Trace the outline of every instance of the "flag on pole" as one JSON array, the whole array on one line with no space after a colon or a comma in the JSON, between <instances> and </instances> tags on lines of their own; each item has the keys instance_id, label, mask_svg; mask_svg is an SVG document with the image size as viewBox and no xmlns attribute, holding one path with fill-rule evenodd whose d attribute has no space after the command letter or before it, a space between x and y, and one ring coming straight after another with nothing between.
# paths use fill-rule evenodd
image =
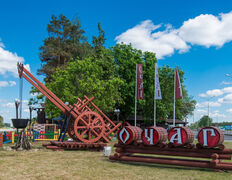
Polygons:
<instances>
[{"instance_id":1,"label":"flag on pole","mask_svg":"<svg viewBox=\"0 0 232 180\"><path fill-rule=\"evenodd\" d=\"M176 84L175 82L176 86L176 92L175 90L176 98L177 99L182 99L183 98L182 93L181 82L180 84L179 74L176 66L175 65L175 70Z\"/></svg>"},{"instance_id":2,"label":"flag on pole","mask_svg":"<svg viewBox=\"0 0 232 180\"><path fill-rule=\"evenodd\" d=\"M158 66L156 62L155 65L155 99L162 99L160 86L158 72Z\"/></svg>"},{"instance_id":3,"label":"flag on pole","mask_svg":"<svg viewBox=\"0 0 232 180\"><path fill-rule=\"evenodd\" d=\"M143 83L143 75L142 68L142 64L137 64L137 78L136 76L137 80L137 99L144 99Z\"/></svg>"},{"instance_id":4,"label":"flag on pole","mask_svg":"<svg viewBox=\"0 0 232 180\"><path fill-rule=\"evenodd\" d=\"M154 127L156 127L156 99L162 99L160 86L158 72L158 66L156 62L155 65L155 84L154 99Z\"/></svg>"}]
</instances>

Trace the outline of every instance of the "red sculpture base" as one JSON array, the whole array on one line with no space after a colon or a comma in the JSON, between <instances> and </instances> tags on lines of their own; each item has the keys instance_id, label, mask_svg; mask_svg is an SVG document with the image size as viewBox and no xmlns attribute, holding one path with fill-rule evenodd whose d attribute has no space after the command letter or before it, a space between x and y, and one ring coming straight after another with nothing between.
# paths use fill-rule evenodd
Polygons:
<instances>
[{"instance_id":1,"label":"red sculpture base","mask_svg":"<svg viewBox=\"0 0 232 180\"><path fill-rule=\"evenodd\" d=\"M51 141L50 143L44 144L42 145L48 149L56 151L71 150L84 150L84 149L92 151L99 151L103 150L104 146L108 145L105 143L86 143L76 142L66 141L62 142L58 141Z\"/></svg>"},{"instance_id":2,"label":"red sculpture base","mask_svg":"<svg viewBox=\"0 0 232 180\"><path fill-rule=\"evenodd\" d=\"M166 164L171 165L184 166L202 168L208 168L218 170L232 170L232 163L228 162L222 162L222 160L231 160L232 149L221 149L217 148L207 149L199 149L195 147L190 148L182 147L172 147L166 146L162 147L154 146L146 146L142 144L135 145L115 144L116 150L115 154L109 157L110 160L125 161L140 162L160 164ZM190 157L195 159L188 159L168 157L160 157L148 156L151 154L170 156ZM200 160L195 158L207 158L207 160ZM143 154L141 155L135 155L133 154Z\"/></svg>"}]
</instances>

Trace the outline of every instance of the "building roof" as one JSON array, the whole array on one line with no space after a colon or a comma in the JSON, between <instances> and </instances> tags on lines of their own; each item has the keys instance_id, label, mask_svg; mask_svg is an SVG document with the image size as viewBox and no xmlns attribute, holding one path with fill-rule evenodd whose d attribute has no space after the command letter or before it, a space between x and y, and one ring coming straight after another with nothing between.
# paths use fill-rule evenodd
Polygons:
<instances>
[{"instance_id":1,"label":"building roof","mask_svg":"<svg viewBox=\"0 0 232 180\"><path fill-rule=\"evenodd\" d=\"M181 120L175 119L175 124L186 124L189 123ZM173 119L167 119L167 123L169 124L173 124Z\"/></svg>"},{"instance_id":2,"label":"building roof","mask_svg":"<svg viewBox=\"0 0 232 180\"><path fill-rule=\"evenodd\" d=\"M173 124L173 119L161 119L165 121L161 122L158 123L165 123L166 122L168 124ZM175 119L175 124L186 124L189 123L181 120ZM132 116L128 116L126 119L126 121L134 121L134 116L130 115ZM144 121L142 116L141 115L137 115L137 116L136 120L139 121Z\"/></svg>"}]
</instances>

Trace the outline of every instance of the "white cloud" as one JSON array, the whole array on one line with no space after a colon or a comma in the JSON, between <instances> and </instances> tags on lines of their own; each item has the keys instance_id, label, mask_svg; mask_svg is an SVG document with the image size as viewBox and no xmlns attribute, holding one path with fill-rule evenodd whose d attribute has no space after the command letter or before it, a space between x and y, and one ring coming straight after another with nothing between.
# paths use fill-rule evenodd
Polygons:
<instances>
[{"instance_id":1,"label":"white cloud","mask_svg":"<svg viewBox=\"0 0 232 180\"><path fill-rule=\"evenodd\" d=\"M229 94L223 97L224 98L219 98L218 101L220 103L224 103L231 104L232 102L232 94Z\"/></svg>"},{"instance_id":2,"label":"white cloud","mask_svg":"<svg viewBox=\"0 0 232 180\"><path fill-rule=\"evenodd\" d=\"M226 109L226 112L232 113L232 108L228 109Z\"/></svg>"},{"instance_id":3,"label":"white cloud","mask_svg":"<svg viewBox=\"0 0 232 180\"><path fill-rule=\"evenodd\" d=\"M226 93L232 93L232 87L225 87L227 88L223 88L223 92Z\"/></svg>"},{"instance_id":4,"label":"white cloud","mask_svg":"<svg viewBox=\"0 0 232 180\"><path fill-rule=\"evenodd\" d=\"M6 81L0 81L0 87L11 87L16 85L16 82L14 81L8 81L10 82Z\"/></svg>"},{"instance_id":5,"label":"white cloud","mask_svg":"<svg viewBox=\"0 0 232 180\"><path fill-rule=\"evenodd\" d=\"M218 102L209 102L209 106L212 107L220 107L222 105Z\"/></svg>"},{"instance_id":6,"label":"white cloud","mask_svg":"<svg viewBox=\"0 0 232 180\"><path fill-rule=\"evenodd\" d=\"M225 87L227 88L219 89L215 89L206 91L206 93L202 93L197 96L199 96L204 98L207 97L215 97L220 96L226 93L232 93L232 87Z\"/></svg>"},{"instance_id":7,"label":"white cloud","mask_svg":"<svg viewBox=\"0 0 232 180\"><path fill-rule=\"evenodd\" d=\"M0 43L0 47L5 48L4 44L1 42ZM1 39L0 38L0 40L1 40Z\"/></svg>"},{"instance_id":8,"label":"white cloud","mask_svg":"<svg viewBox=\"0 0 232 180\"><path fill-rule=\"evenodd\" d=\"M16 84L16 82L14 81L9 81L9 85L11 86L15 86Z\"/></svg>"},{"instance_id":9,"label":"white cloud","mask_svg":"<svg viewBox=\"0 0 232 180\"><path fill-rule=\"evenodd\" d=\"M163 26L159 25L154 25L151 20L146 20L116 37L115 40L119 43L123 42L123 43L127 44L131 43L134 48L140 49L143 51L150 51L156 53L157 58L161 59L165 56L169 56L173 54L175 50L181 53L188 51L192 47L189 45L199 45L207 47L213 46L220 47L226 43L232 41L232 12L225 14L222 13L216 16L209 14L202 14L192 19L189 19L183 23L183 25L178 29L173 28L170 24L164 25L165 30L157 31Z\"/></svg>"},{"instance_id":10,"label":"white cloud","mask_svg":"<svg viewBox=\"0 0 232 180\"><path fill-rule=\"evenodd\" d=\"M224 85L231 85L232 83L232 82L222 81L221 84Z\"/></svg>"},{"instance_id":11,"label":"white cloud","mask_svg":"<svg viewBox=\"0 0 232 180\"><path fill-rule=\"evenodd\" d=\"M174 29L169 25L165 25L165 30L163 31L153 32L161 27L161 25L154 25L151 20L147 20L142 22L134 27L128 30L115 38L118 44L119 43L123 42L124 43L129 44L131 43L134 48L140 49L143 51L150 51L156 53L157 58L162 58L165 56L172 55L176 49L180 52L186 52L190 48L183 39L179 37L178 32L178 30Z\"/></svg>"},{"instance_id":12,"label":"white cloud","mask_svg":"<svg viewBox=\"0 0 232 180\"><path fill-rule=\"evenodd\" d=\"M206 97L207 97L207 95L203 93L199 94L198 96L203 98Z\"/></svg>"},{"instance_id":13,"label":"white cloud","mask_svg":"<svg viewBox=\"0 0 232 180\"><path fill-rule=\"evenodd\" d=\"M27 100L23 100L23 103L27 105L29 101Z\"/></svg>"},{"instance_id":14,"label":"white cloud","mask_svg":"<svg viewBox=\"0 0 232 180\"><path fill-rule=\"evenodd\" d=\"M3 105L4 107L13 108L15 107L15 103L13 103L9 102L9 103Z\"/></svg>"},{"instance_id":15,"label":"white cloud","mask_svg":"<svg viewBox=\"0 0 232 180\"><path fill-rule=\"evenodd\" d=\"M205 94L203 93L199 94L200 97L214 97L219 96L224 94L223 90L217 89L213 89L215 90L208 90Z\"/></svg>"},{"instance_id":16,"label":"white cloud","mask_svg":"<svg viewBox=\"0 0 232 180\"><path fill-rule=\"evenodd\" d=\"M43 93L37 92L33 93L31 93L29 94L33 97L35 97L42 94Z\"/></svg>"},{"instance_id":17,"label":"white cloud","mask_svg":"<svg viewBox=\"0 0 232 180\"><path fill-rule=\"evenodd\" d=\"M208 114L208 110L207 109L203 107L204 108L200 107L201 108L197 107L194 111L194 120L197 121L203 116Z\"/></svg>"},{"instance_id":18,"label":"white cloud","mask_svg":"<svg viewBox=\"0 0 232 180\"><path fill-rule=\"evenodd\" d=\"M200 114L205 113L207 113L207 110L201 109L197 109L196 112Z\"/></svg>"},{"instance_id":19,"label":"white cloud","mask_svg":"<svg viewBox=\"0 0 232 180\"><path fill-rule=\"evenodd\" d=\"M213 89L215 90L211 90L207 91L207 95L210 96L219 96L223 94L223 92L222 91L218 89Z\"/></svg>"},{"instance_id":20,"label":"white cloud","mask_svg":"<svg viewBox=\"0 0 232 180\"><path fill-rule=\"evenodd\" d=\"M204 102L198 103L197 102L196 107L208 107L208 105L211 107L220 107L221 105L221 103L220 102L206 101Z\"/></svg>"},{"instance_id":21,"label":"white cloud","mask_svg":"<svg viewBox=\"0 0 232 180\"><path fill-rule=\"evenodd\" d=\"M23 112L29 112L29 109L23 109Z\"/></svg>"},{"instance_id":22,"label":"white cloud","mask_svg":"<svg viewBox=\"0 0 232 180\"><path fill-rule=\"evenodd\" d=\"M227 116L225 115L217 112L215 113L210 113L210 117L217 118L225 118Z\"/></svg>"},{"instance_id":23,"label":"white cloud","mask_svg":"<svg viewBox=\"0 0 232 180\"><path fill-rule=\"evenodd\" d=\"M232 12L225 14L222 13L218 15L220 16L215 16L210 14L206 14L198 16L193 19L190 19L184 22L182 27L180 29L180 37L182 37L186 41L192 44L200 45L208 47L213 46L221 47L222 46L227 42L231 41L232 39Z\"/></svg>"},{"instance_id":24,"label":"white cloud","mask_svg":"<svg viewBox=\"0 0 232 180\"><path fill-rule=\"evenodd\" d=\"M2 104L3 107L11 108L15 108L15 102L9 102L5 104ZM22 107L24 108L28 108L28 100L22 100Z\"/></svg>"},{"instance_id":25,"label":"white cloud","mask_svg":"<svg viewBox=\"0 0 232 180\"><path fill-rule=\"evenodd\" d=\"M11 51L6 50L2 42L0 42L0 74L5 75L8 73L10 73L14 75L16 78L18 75L17 66L17 62L21 62L22 63L24 62L24 58L19 56L15 53L9 52ZM29 71L30 69L30 68L28 64L26 64L25 66Z\"/></svg>"}]
</instances>

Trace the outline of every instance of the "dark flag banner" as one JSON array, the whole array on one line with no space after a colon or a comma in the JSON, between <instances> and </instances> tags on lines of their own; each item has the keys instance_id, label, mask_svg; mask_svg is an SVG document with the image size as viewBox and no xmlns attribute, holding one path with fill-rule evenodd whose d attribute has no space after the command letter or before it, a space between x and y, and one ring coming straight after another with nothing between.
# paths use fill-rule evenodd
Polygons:
<instances>
[{"instance_id":1,"label":"dark flag banner","mask_svg":"<svg viewBox=\"0 0 232 180\"><path fill-rule=\"evenodd\" d=\"M144 99L143 82L143 75L142 68L142 64L137 64L137 99Z\"/></svg>"}]
</instances>

